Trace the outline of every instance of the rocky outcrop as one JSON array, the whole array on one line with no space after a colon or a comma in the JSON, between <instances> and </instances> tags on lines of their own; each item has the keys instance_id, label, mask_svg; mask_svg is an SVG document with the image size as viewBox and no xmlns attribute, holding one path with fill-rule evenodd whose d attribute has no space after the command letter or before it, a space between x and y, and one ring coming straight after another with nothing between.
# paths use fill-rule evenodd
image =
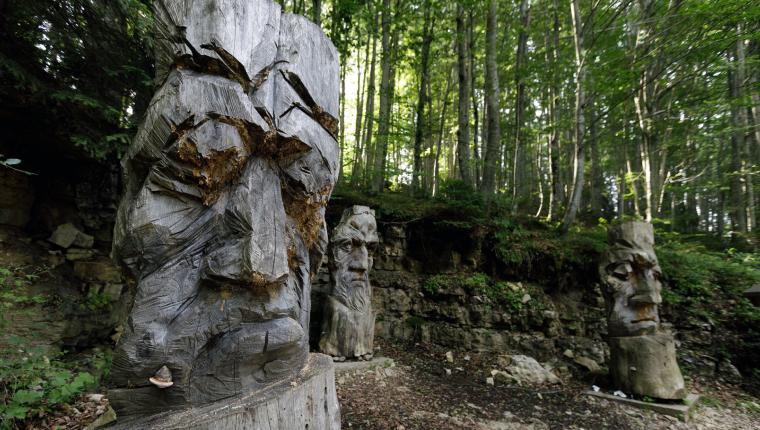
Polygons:
<instances>
[{"instance_id":1,"label":"rocky outcrop","mask_svg":"<svg viewBox=\"0 0 760 430\"><path fill-rule=\"evenodd\" d=\"M552 289L535 283L506 282L501 285L511 302L505 303L489 291L480 291L469 286L470 278L479 277L477 270L487 266L482 253L472 250L483 243L477 238L470 243L437 249L439 262L448 261L452 266L432 264L423 259L435 249L420 232L430 232L431 228L413 224L387 223L378 218L379 243L370 277L373 285L372 306L375 312L375 336L385 339L435 343L451 348L500 352L525 353L543 362L557 359L568 349L603 366L609 354L607 346L600 335L605 332L604 303L600 292L591 281L584 290L572 289L551 296L543 291ZM312 321L322 321L326 295L329 290L329 273L324 267L314 280ZM566 360L571 367L587 373L582 365L575 365L572 358ZM449 238L459 233L448 234L439 226L437 232ZM319 334L317 323L311 333ZM441 285L433 286L435 280L442 280ZM333 215L338 209L331 208Z\"/></svg>"}]
</instances>

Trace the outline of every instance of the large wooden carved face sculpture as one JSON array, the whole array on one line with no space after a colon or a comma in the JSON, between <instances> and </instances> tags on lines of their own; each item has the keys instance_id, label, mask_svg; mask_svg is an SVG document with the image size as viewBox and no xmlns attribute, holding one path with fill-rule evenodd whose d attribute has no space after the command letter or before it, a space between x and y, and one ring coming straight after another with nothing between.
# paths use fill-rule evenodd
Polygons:
<instances>
[{"instance_id":1,"label":"large wooden carved face sculpture","mask_svg":"<svg viewBox=\"0 0 760 430\"><path fill-rule=\"evenodd\" d=\"M154 409L207 402L267 385L298 372L307 358L311 275L316 269L326 246L324 208L338 175L338 147L335 139L338 105L338 58L336 50L318 27L298 16L281 13L279 6L270 0L170 0L157 3L159 38L157 65L161 83L135 139L123 161L127 189L120 206L115 231L113 254L134 276L137 282L135 301L114 356L112 383L125 389L115 391L115 405L125 413L147 413Z\"/></svg>"},{"instance_id":2,"label":"large wooden carved face sculpture","mask_svg":"<svg viewBox=\"0 0 760 430\"><path fill-rule=\"evenodd\" d=\"M661 271L654 250L653 230L651 224L640 222L626 222L610 228L609 237L610 246L600 266L600 273L604 286L603 291L607 303L608 315L608 331L611 336L635 336L655 333L660 322L657 305L661 303Z\"/></svg>"}]
</instances>

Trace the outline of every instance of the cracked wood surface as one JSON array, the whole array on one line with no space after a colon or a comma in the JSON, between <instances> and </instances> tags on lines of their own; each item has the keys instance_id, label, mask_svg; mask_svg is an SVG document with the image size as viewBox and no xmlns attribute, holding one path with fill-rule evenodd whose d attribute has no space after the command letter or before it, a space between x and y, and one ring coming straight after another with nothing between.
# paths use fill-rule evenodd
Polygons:
<instances>
[{"instance_id":1,"label":"cracked wood surface","mask_svg":"<svg viewBox=\"0 0 760 430\"><path fill-rule=\"evenodd\" d=\"M271 0L167 0L156 2L156 58L158 87L135 138L122 161L126 189L118 211L114 235L113 256L131 273L137 284L133 307L115 351L110 381L118 388L110 396L120 416L142 415L159 408L171 409L203 404L269 386L298 373L307 360L311 277L316 272L327 244L324 209L337 178L339 151L334 132L338 110L339 67L337 50L317 26L297 15L281 13L280 6ZM150 384L148 379L164 365L171 371L173 386L162 390Z\"/></svg>"}]
</instances>

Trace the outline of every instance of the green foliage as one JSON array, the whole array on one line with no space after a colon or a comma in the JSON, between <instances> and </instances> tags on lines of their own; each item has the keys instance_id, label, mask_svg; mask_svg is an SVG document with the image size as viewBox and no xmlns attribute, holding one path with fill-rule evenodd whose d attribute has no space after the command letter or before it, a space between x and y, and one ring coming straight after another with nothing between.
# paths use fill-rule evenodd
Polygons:
<instances>
[{"instance_id":1,"label":"green foliage","mask_svg":"<svg viewBox=\"0 0 760 430\"><path fill-rule=\"evenodd\" d=\"M441 274L432 276L426 280L422 287L425 292L432 295L440 294L452 288L461 288L468 294L487 298L491 303L499 308L514 313L531 310L541 310L546 307L538 298L542 295L539 291L524 286L520 283L516 283L500 281L495 281L485 274L477 272L472 274ZM532 297L527 303L523 303L523 298L527 294Z\"/></svg>"},{"instance_id":2,"label":"green foliage","mask_svg":"<svg viewBox=\"0 0 760 430\"><path fill-rule=\"evenodd\" d=\"M485 208L482 195L462 180L456 179L448 179L441 182L440 195L436 198L444 203L455 213L459 213L462 218L471 219L476 219L484 217L485 213Z\"/></svg>"},{"instance_id":3,"label":"green foliage","mask_svg":"<svg viewBox=\"0 0 760 430\"><path fill-rule=\"evenodd\" d=\"M0 418L0 429L11 429L14 422L20 422L27 418L53 410L53 408L71 401L89 389L97 386L97 379L89 372L72 370L55 356L51 357L45 354L44 349L39 347L23 347L29 340L18 338L11 338L12 347L0 354Z\"/></svg>"},{"instance_id":4,"label":"green foliage","mask_svg":"<svg viewBox=\"0 0 760 430\"><path fill-rule=\"evenodd\" d=\"M152 88L152 40L149 33L154 21L148 3L141 0L52 0L44 2L15 1L5 7L0 16L0 96L15 108L5 120L26 131L9 136L8 142L15 155L41 158L40 150L52 142L62 146L64 151L100 160L120 154L126 147L140 115L147 105Z\"/></svg>"},{"instance_id":5,"label":"green foliage","mask_svg":"<svg viewBox=\"0 0 760 430\"><path fill-rule=\"evenodd\" d=\"M663 290L663 299L666 304L673 306L688 315L695 315L715 321L719 321L724 318L717 303L733 303L731 314L732 323L745 327L756 327L760 320L760 311L741 295L745 290L754 284L760 282L760 269L756 255L740 253L732 250L722 252L708 251L702 245L685 243L671 240L657 246L657 254L663 274L664 282L666 286Z\"/></svg>"},{"instance_id":6,"label":"green foliage","mask_svg":"<svg viewBox=\"0 0 760 430\"><path fill-rule=\"evenodd\" d=\"M19 267L8 267L0 266L0 329L6 325L5 315L8 309L15 308L21 308L29 305L46 303L47 299L44 295L38 294L31 294L27 291L29 286L49 269L43 266L35 268Z\"/></svg>"},{"instance_id":7,"label":"green foliage","mask_svg":"<svg viewBox=\"0 0 760 430\"><path fill-rule=\"evenodd\" d=\"M110 304L110 300L108 296L104 294L93 289L90 289L87 294L85 301L79 304L80 309L83 310L95 311L106 308Z\"/></svg>"},{"instance_id":8,"label":"green foliage","mask_svg":"<svg viewBox=\"0 0 760 430\"><path fill-rule=\"evenodd\" d=\"M31 417L48 412L61 405L69 402L97 383L97 379L92 373L75 369L61 361L59 355L50 354L47 348L32 346L33 340L16 336L7 336L5 342L8 347L0 351L0 430L9 429ZM19 312L31 312L32 310L23 308L37 304L46 304L47 297L40 294L30 294L28 290L33 283L48 272L48 268L43 266L34 268L26 267L0 267L0 328L4 328L7 324L4 317L9 309ZM90 360L92 368L100 375L107 375L110 368L110 353L94 355Z\"/></svg>"},{"instance_id":9,"label":"green foliage","mask_svg":"<svg viewBox=\"0 0 760 430\"><path fill-rule=\"evenodd\" d=\"M441 211L445 211L445 204L439 201L428 199L419 199L412 197L405 193L395 192L387 192L380 195L371 195L343 184L338 184L331 199L332 202L345 202L348 204L356 204L369 206L375 210L378 218L397 221L406 221L417 220L437 216Z\"/></svg>"},{"instance_id":10,"label":"green foliage","mask_svg":"<svg viewBox=\"0 0 760 430\"><path fill-rule=\"evenodd\" d=\"M562 236L557 231L542 224L535 224L529 229L511 219L501 218L493 222L494 236L493 250L496 257L508 267L516 268L529 273L533 271L535 265L548 266L555 272L594 265L606 247L606 230L601 226L588 229L575 229Z\"/></svg>"}]
</instances>

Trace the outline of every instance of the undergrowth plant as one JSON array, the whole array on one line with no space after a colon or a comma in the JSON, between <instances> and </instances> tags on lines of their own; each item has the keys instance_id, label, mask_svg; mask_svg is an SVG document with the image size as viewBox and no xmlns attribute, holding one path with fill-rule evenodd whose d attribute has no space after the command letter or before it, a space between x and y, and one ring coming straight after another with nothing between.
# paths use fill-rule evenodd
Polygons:
<instances>
[{"instance_id":1,"label":"undergrowth plant","mask_svg":"<svg viewBox=\"0 0 760 430\"><path fill-rule=\"evenodd\" d=\"M0 267L0 327L5 347L0 350L0 430L6 430L28 427L23 423L27 419L45 414L62 405L72 401L87 390L97 385L98 378L89 372L79 370L61 360L62 354L50 352L48 348L33 345L32 340L24 337L6 335L5 329L8 324L6 316L11 308L17 312L32 312L30 305L45 304L48 298L41 294L30 294L28 288L49 270L45 267ZM110 364L110 356L101 352L90 359L90 366L100 375L107 375Z\"/></svg>"}]
</instances>

